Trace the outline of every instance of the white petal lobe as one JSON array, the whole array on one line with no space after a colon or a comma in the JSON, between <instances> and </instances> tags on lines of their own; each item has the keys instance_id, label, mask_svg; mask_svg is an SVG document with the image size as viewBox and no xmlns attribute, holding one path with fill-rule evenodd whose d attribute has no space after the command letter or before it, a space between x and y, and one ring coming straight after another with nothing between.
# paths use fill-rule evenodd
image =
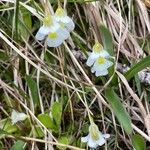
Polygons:
<instances>
[{"instance_id":1,"label":"white petal lobe","mask_svg":"<svg viewBox=\"0 0 150 150\"><path fill-rule=\"evenodd\" d=\"M18 121L22 121L26 119L27 117L28 116L24 113L20 113L14 110L13 109L11 116L11 120L13 125L14 124L18 122Z\"/></svg>"},{"instance_id":2,"label":"white petal lobe","mask_svg":"<svg viewBox=\"0 0 150 150\"><path fill-rule=\"evenodd\" d=\"M89 135L86 136L81 138L81 141L84 143L88 141L89 137Z\"/></svg>"}]
</instances>

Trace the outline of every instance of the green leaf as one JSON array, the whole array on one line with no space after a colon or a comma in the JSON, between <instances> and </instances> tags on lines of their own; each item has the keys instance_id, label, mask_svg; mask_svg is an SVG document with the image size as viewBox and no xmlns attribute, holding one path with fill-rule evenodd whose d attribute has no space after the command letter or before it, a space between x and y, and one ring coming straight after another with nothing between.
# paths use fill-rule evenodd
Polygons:
<instances>
[{"instance_id":1,"label":"green leaf","mask_svg":"<svg viewBox=\"0 0 150 150\"><path fill-rule=\"evenodd\" d=\"M44 134L42 129L40 129L42 128L36 125L33 127L33 135L38 138L40 138L44 137Z\"/></svg>"},{"instance_id":2,"label":"green leaf","mask_svg":"<svg viewBox=\"0 0 150 150\"><path fill-rule=\"evenodd\" d=\"M132 139L133 146L135 149L136 150L146 150L146 144L142 136L141 136L137 134L135 134Z\"/></svg>"},{"instance_id":3,"label":"green leaf","mask_svg":"<svg viewBox=\"0 0 150 150\"><path fill-rule=\"evenodd\" d=\"M36 82L30 77L32 76L26 75L26 80L29 88L31 92L32 97L34 104L39 104L39 101L38 90Z\"/></svg>"},{"instance_id":4,"label":"green leaf","mask_svg":"<svg viewBox=\"0 0 150 150\"><path fill-rule=\"evenodd\" d=\"M58 137L58 142L64 144L68 145L69 143L69 137L67 136L63 136L59 138ZM56 147L61 150L66 150L68 148L64 147L58 146Z\"/></svg>"},{"instance_id":5,"label":"green leaf","mask_svg":"<svg viewBox=\"0 0 150 150\"><path fill-rule=\"evenodd\" d=\"M132 132L131 120L127 112L124 108L121 102L121 100L116 93L115 93L113 88L108 88L106 91L106 96L107 100L110 104L119 122L123 127L127 134L131 134Z\"/></svg>"},{"instance_id":6,"label":"green leaf","mask_svg":"<svg viewBox=\"0 0 150 150\"><path fill-rule=\"evenodd\" d=\"M62 104L59 102L54 102L51 108L52 115L56 125L57 125L58 130L61 122L62 108Z\"/></svg>"},{"instance_id":7,"label":"green leaf","mask_svg":"<svg viewBox=\"0 0 150 150\"><path fill-rule=\"evenodd\" d=\"M129 71L125 73L125 76L127 80L129 80L136 74L147 67L149 67L150 65L150 56L148 56L142 59L142 60L131 67Z\"/></svg>"},{"instance_id":8,"label":"green leaf","mask_svg":"<svg viewBox=\"0 0 150 150\"><path fill-rule=\"evenodd\" d=\"M113 46L113 42L112 35L108 28L106 26L102 25L100 25L100 29L99 27L101 35L104 47L104 49L106 49L110 54L110 55L114 56Z\"/></svg>"},{"instance_id":9,"label":"green leaf","mask_svg":"<svg viewBox=\"0 0 150 150\"><path fill-rule=\"evenodd\" d=\"M48 114L40 114L39 116L38 114L38 119L42 122L45 127L48 128L53 129L54 128L54 124L53 121Z\"/></svg>"},{"instance_id":10,"label":"green leaf","mask_svg":"<svg viewBox=\"0 0 150 150\"><path fill-rule=\"evenodd\" d=\"M11 150L24 150L24 145L26 143L20 140L18 140L11 148Z\"/></svg>"},{"instance_id":11,"label":"green leaf","mask_svg":"<svg viewBox=\"0 0 150 150\"><path fill-rule=\"evenodd\" d=\"M21 36L25 37L23 38L27 40L28 40L28 39L30 35L30 33L32 29L32 20L31 15L29 11L23 7L21 7L21 17L23 17L19 20L19 24L18 25Z\"/></svg>"},{"instance_id":12,"label":"green leaf","mask_svg":"<svg viewBox=\"0 0 150 150\"><path fill-rule=\"evenodd\" d=\"M12 125L11 121L9 120L11 119L6 119L8 118L0 120L0 126L3 130L4 131L6 132L4 133L11 134L18 131L18 127L16 125Z\"/></svg>"}]
</instances>

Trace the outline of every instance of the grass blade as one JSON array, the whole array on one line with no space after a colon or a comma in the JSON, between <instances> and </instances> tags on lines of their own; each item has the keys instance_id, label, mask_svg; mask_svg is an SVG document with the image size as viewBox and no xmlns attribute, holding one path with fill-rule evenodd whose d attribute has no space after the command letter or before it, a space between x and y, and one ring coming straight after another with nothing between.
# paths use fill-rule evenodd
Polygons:
<instances>
[{"instance_id":1,"label":"grass blade","mask_svg":"<svg viewBox=\"0 0 150 150\"><path fill-rule=\"evenodd\" d=\"M34 104L38 104L39 102L38 90L36 82L30 77L32 76L26 75L26 80L29 88L31 92L32 97Z\"/></svg>"},{"instance_id":2,"label":"grass blade","mask_svg":"<svg viewBox=\"0 0 150 150\"><path fill-rule=\"evenodd\" d=\"M110 103L115 115L116 115L117 118L119 122L123 127L127 134L131 134L132 133L131 120L128 114L124 108L122 104L120 99L116 93L115 93L113 88L110 88L106 90L106 97L108 102Z\"/></svg>"},{"instance_id":3,"label":"grass blade","mask_svg":"<svg viewBox=\"0 0 150 150\"><path fill-rule=\"evenodd\" d=\"M139 62L131 67L131 69L126 73L125 74L126 79L129 80L136 74L147 67L150 66L150 56L148 56L144 58Z\"/></svg>"},{"instance_id":4,"label":"grass blade","mask_svg":"<svg viewBox=\"0 0 150 150\"><path fill-rule=\"evenodd\" d=\"M103 25L100 25L100 29L99 27L101 35L103 41L104 49L108 50L108 52L111 53L109 54L113 56L114 55L113 46L113 41L111 33L108 28Z\"/></svg>"},{"instance_id":5,"label":"grass blade","mask_svg":"<svg viewBox=\"0 0 150 150\"><path fill-rule=\"evenodd\" d=\"M137 134L136 133L133 137L132 142L133 142L133 146L135 149L136 150L146 150L146 144L142 136L141 136Z\"/></svg>"}]
</instances>

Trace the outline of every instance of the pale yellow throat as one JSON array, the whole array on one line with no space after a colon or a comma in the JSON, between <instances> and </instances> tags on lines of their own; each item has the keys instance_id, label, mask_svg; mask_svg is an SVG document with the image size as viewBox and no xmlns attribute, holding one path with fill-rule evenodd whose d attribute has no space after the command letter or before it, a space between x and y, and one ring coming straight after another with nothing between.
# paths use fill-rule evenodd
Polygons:
<instances>
[{"instance_id":1,"label":"pale yellow throat","mask_svg":"<svg viewBox=\"0 0 150 150\"><path fill-rule=\"evenodd\" d=\"M106 60L106 59L102 57L100 57L97 59L97 63L100 64L104 64Z\"/></svg>"},{"instance_id":2,"label":"pale yellow throat","mask_svg":"<svg viewBox=\"0 0 150 150\"><path fill-rule=\"evenodd\" d=\"M52 39L56 39L58 36L59 35L55 32L48 34L48 38Z\"/></svg>"}]
</instances>

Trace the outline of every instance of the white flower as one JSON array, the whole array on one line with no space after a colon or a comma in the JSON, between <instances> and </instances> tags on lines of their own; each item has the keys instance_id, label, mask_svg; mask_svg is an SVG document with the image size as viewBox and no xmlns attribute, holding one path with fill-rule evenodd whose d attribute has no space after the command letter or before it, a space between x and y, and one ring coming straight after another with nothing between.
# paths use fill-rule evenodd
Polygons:
<instances>
[{"instance_id":1,"label":"white flower","mask_svg":"<svg viewBox=\"0 0 150 150\"><path fill-rule=\"evenodd\" d=\"M91 72L94 73L95 71L95 75L98 76L103 76L108 74L108 70L107 69L113 65L113 62L110 61L103 57L99 57L95 62L92 68L91 67Z\"/></svg>"},{"instance_id":2,"label":"white flower","mask_svg":"<svg viewBox=\"0 0 150 150\"><path fill-rule=\"evenodd\" d=\"M75 26L74 22L73 21L70 17L67 16L67 14L64 9L59 6L56 11L54 17L55 20L61 24L63 24L68 31L70 32L74 30Z\"/></svg>"},{"instance_id":3,"label":"white flower","mask_svg":"<svg viewBox=\"0 0 150 150\"><path fill-rule=\"evenodd\" d=\"M20 113L14 110L13 109L11 116L11 120L13 125L14 124L18 122L18 121L22 121L26 119L27 117L28 116L24 113Z\"/></svg>"},{"instance_id":4,"label":"white flower","mask_svg":"<svg viewBox=\"0 0 150 150\"><path fill-rule=\"evenodd\" d=\"M68 31L61 25L52 19L54 18L52 17L49 15L50 16L46 16L43 21L43 26L41 27L40 28L37 33L35 37L36 39L40 41L45 39L46 36L48 36L47 41L48 46L51 47L56 47L62 44L64 40L68 38L70 35Z\"/></svg>"},{"instance_id":5,"label":"white flower","mask_svg":"<svg viewBox=\"0 0 150 150\"><path fill-rule=\"evenodd\" d=\"M93 51L94 52L90 53L86 63L88 66L92 66L97 59L97 58L101 57L108 58L110 57L109 53L105 50L103 49L102 45L98 42L96 42L92 49Z\"/></svg>"},{"instance_id":6,"label":"white flower","mask_svg":"<svg viewBox=\"0 0 150 150\"><path fill-rule=\"evenodd\" d=\"M47 41L47 45L50 47L57 47L61 45L65 39L67 39L70 35L68 31L67 30L60 27L57 31L51 32L48 34Z\"/></svg>"},{"instance_id":7,"label":"white flower","mask_svg":"<svg viewBox=\"0 0 150 150\"><path fill-rule=\"evenodd\" d=\"M89 127L89 133L86 137L82 137L81 140L81 141L85 143L86 141L88 145L88 146L92 148L97 148L95 147L101 146L107 141L105 140L111 136L108 134L102 134L99 130L96 124L95 123L91 123L91 125Z\"/></svg>"},{"instance_id":8,"label":"white flower","mask_svg":"<svg viewBox=\"0 0 150 150\"><path fill-rule=\"evenodd\" d=\"M61 31L59 30L56 32L52 32L48 34L47 41L47 45L50 47L56 47L60 46L63 42L64 40L61 36Z\"/></svg>"},{"instance_id":9,"label":"white flower","mask_svg":"<svg viewBox=\"0 0 150 150\"><path fill-rule=\"evenodd\" d=\"M36 35L35 38L40 41L43 40L44 40L44 39L48 34L49 32L53 31L57 31L60 27L60 25L59 24L54 22L51 15L48 15L44 17L43 22L43 26L41 26Z\"/></svg>"}]
</instances>

